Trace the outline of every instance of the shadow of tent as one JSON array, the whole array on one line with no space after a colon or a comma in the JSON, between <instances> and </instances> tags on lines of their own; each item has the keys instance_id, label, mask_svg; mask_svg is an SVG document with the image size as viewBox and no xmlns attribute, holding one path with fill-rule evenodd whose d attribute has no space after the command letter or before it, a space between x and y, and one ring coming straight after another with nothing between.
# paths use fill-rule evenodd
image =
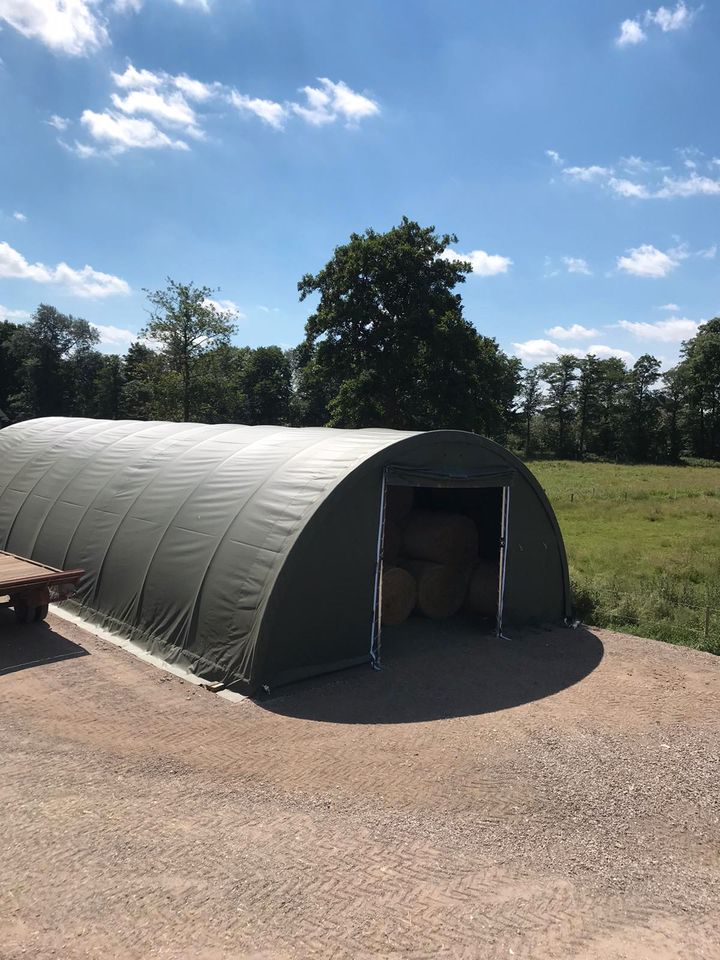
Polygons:
<instances>
[{"instance_id":1,"label":"shadow of tent","mask_svg":"<svg viewBox=\"0 0 720 960\"><path fill-rule=\"evenodd\" d=\"M0 608L0 676L49 663L88 655L88 650L56 633L46 622L26 624L18 624L12 611L7 608Z\"/></svg>"},{"instance_id":2,"label":"shadow of tent","mask_svg":"<svg viewBox=\"0 0 720 960\"><path fill-rule=\"evenodd\" d=\"M376 672L365 666L305 681L275 691L257 701L262 708L278 714L317 721L352 724L384 724L417 722L489 713L542 699L577 683L594 670L603 658L603 643L588 629L526 630L516 639L500 639L491 634L480 634L468 624L452 622L442 625L413 618L401 627L384 630L382 671Z\"/></svg>"}]
</instances>

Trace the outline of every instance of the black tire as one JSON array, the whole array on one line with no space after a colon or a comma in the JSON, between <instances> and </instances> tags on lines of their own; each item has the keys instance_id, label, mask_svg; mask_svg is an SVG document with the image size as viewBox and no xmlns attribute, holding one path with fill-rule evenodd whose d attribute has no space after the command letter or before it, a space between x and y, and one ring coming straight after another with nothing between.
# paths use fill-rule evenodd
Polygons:
<instances>
[{"instance_id":1,"label":"black tire","mask_svg":"<svg viewBox=\"0 0 720 960\"><path fill-rule=\"evenodd\" d=\"M20 623L24 624L30 622L33 618L35 608L30 607L25 600L16 600L13 604L16 619Z\"/></svg>"},{"instance_id":2,"label":"black tire","mask_svg":"<svg viewBox=\"0 0 720 960\"><path fill-rule=\"evenodd\" d=\"M39 622L45 620L48 614L49 604L44 604L36 607L34 611L34 621Z\"/></svg>"}]
</instances>

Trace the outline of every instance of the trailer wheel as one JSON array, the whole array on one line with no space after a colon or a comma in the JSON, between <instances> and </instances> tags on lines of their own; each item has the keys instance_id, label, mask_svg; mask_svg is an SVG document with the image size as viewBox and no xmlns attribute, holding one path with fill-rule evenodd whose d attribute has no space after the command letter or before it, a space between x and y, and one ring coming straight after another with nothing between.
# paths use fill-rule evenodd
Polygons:
<instances>
[{"instance_id":1,"label":"trailer wheel","mask_svg":"<svg viewBox=\"0 0 720 960\"><path fill-rule=\"evenodd\" d=\"M30 622L33 618L34 608L30 607L25 600L16 600L13 605L14 610L17 621L24 624Z\"/></svg>"},{"instance_id":2,"label":"trailer wheel","mask_svg":"<svg viewBox=\"0 0 720 960\"><path fill-rule=\"evenodd\" d=\"M34 620L37 622L44 621L48 614L49 606L48 603L37 606L34 611Z\"/></svg>"}]
</instances>

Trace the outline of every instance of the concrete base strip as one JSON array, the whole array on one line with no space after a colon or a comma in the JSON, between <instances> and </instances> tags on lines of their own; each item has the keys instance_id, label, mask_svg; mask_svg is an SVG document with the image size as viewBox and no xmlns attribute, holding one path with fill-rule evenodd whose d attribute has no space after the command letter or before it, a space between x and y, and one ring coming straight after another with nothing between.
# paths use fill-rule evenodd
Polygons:
<instances>
[{"instance_id":1,"label":"concrete base strip","mask_svg":"<svg viewBox=\"0 0 720 960\"><path fill-rule=\"evenodd\" d=\"M237 703L245 701L247 697L241 694L226 690L212 691L212 686L202 679L196 676L180 666L168 663L161 658L144 650L124 637L89 623L82 618L64 609L56 604L51 604L50 611L53 615L77 625L87 632L128 652L142 661L167 672L189 683L209 689L217 695L231 702Z\"/></svg>"}]
</instances>

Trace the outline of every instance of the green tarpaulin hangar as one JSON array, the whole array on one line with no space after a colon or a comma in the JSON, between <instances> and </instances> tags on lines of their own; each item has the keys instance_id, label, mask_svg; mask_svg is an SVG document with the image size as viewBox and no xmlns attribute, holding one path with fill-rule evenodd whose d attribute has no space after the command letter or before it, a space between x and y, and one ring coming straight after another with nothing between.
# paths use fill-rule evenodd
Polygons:
<instances>
[{"instance_id":1,"label":"green tarpaulin hangar","mask_svg":"<svg viewBox=\"0 0 720 960\"><path fill-rule=\"evenodd\" d=\"M74 603L83 617L200 676L247 692L376 658L381 630L378 599L382 559L384 506L390 485L402 485L480 497L490 513L500 578L497 626L563 622L570 614L568 571L562 538L550 504L532 473L506 449L480 436L461 431L403 432L380 429L354 430L45 418L16 424L0 431L0 548L58 567L81 567L86 571Z\"/></svg>"}]
</instances>

